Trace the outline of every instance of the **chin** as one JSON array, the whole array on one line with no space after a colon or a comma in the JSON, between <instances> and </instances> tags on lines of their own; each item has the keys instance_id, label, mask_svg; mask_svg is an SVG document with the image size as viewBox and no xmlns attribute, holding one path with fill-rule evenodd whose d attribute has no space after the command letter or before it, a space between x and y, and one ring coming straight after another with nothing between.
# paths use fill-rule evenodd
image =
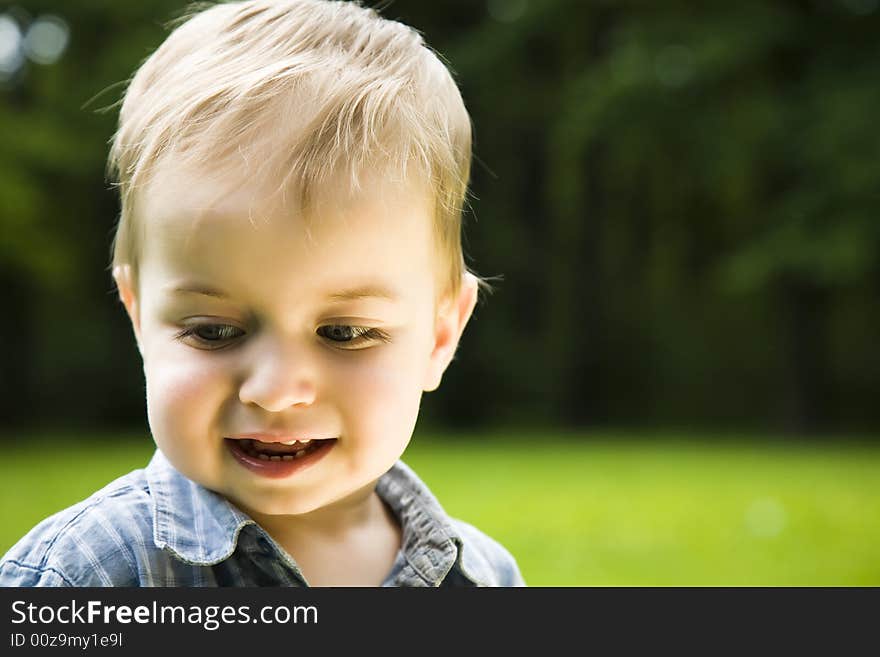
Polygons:
<instances>
[{"instance_id":1,"label":"chin","mask_svg":"<svg viewBox=\"0 0 880 657\"><path fill-rule=\"evenodd\" d=\"M327 505L330 500L313 496L305 498L301 495L286 494L276 496L272 495L240 496L230 493L222 493L227 499L244 511L250 514L255 514L276 516L287 515L303 515L317 510Z\"/></svg>"},{"instance_id":2,"label":"chin","mask_svg":"<svg viewBox=\"0 0 880 657\"><path fill-rule=\"evenodd\" d=\"M326 505L319 502L311 504L300 502L294 503L286 503L282 502L276 503L268 503L262 502L255 506L249 507L249 510L254 513L267 516L296 516L305 515L318 510Z\"/></svg>"}]
</instances>

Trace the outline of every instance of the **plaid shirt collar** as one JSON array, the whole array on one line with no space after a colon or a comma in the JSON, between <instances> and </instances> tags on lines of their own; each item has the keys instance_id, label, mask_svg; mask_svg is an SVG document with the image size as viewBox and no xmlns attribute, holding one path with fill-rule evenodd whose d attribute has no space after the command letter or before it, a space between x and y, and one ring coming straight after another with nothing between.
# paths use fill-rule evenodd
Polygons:
<instances>
[{"instance_id":1,"label":"plaid shirt collar","mask_svg":"<svg viewBox=\"0 0 880 657\"><path fill-rule=\"evenodd\" d=\"M233 556L238 546L242 530L252 524L298 572L295 562L247 515L221 496L186 478L171 465L158 449L145 471L153 502L153 536L156 547L170 551L177 558L187 563L208 566L217 564ZM395 513L402 528L402 559L398 558L397 579L419 578L428 586L439 586L457 563L462 575L474 584L481 584L479 578L472 576L462 567L460 556L463 546L463 539L433 494L411 469L399 460L377 483L376 491Z\"/></svg>"}]
</instances>

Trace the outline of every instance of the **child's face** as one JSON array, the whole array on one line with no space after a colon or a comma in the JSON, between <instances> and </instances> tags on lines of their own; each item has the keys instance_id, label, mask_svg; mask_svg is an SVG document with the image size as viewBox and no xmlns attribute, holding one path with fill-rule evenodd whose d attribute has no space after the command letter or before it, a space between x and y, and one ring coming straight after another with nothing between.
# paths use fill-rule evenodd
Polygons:
<instances>
[{"instance_id":1,"label":"child's face","mask_svg":"<svg viewBox=\"0 0 880 657\"><path fill-rule=\"evenodd\" d=\"M139 198L140 219L146 227L141 250L138 290L130 287L127 267L113 272L132 320L144 362L149 423L156 443L176 468L193 480L226 496L247 511L265 514L304 514L337 502L361 499L402 454L415 427L422 391L436 388L476 300L476 280L467 275L461 294L444 310L436 308L437 266L428 198L400 186L380 185L365 199L325 203L309 224L310 241L303 222L294 212L252 210L254 194L240 191L214 202L225 186L220 181L190 176L168 165ZM304 456L272 453L293 450L276 444L296 438L313 440ZM265 446L240 439L244 434L260 434Z\"/></svg>"}]
</instances>

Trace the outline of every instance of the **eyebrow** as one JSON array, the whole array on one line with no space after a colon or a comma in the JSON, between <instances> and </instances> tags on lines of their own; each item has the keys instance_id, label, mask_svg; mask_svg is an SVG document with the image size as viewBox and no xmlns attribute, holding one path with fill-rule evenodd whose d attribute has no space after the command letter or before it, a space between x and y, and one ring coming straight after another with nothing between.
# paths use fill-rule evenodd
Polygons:
<instances>
[{"instance_id":1,"label":"eyebrow","mask_svg":"<svg viewBox=\"0 0 880 657\"><path fill-rule=\"evenodd\" d=\"M395 301L399 298L395 291L379 284L368 284L361 286L343 290L326 295L326 299L334 303L375 298ZM230 295L219 289L205 285L196 284L175 287L172 291L179 294L196 294L221 299L229 299Z\"/></svg>"}]
</instances>

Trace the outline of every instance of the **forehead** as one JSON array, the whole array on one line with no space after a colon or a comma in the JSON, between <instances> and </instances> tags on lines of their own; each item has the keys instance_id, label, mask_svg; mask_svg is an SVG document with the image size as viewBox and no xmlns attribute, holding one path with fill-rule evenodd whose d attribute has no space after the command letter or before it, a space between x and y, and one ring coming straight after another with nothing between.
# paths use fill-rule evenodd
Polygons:
<instances>
[{"instance_id":1,"label":"forehead","mask_svg":"<svg viewBox=\"0 0 880 657\"><path fill-rule=\"evenodd\" d=\"M366 175L358 192L353 192L338 180L320 188L305 213L295 193L279 193L269 185L261 185L242 176L216 171L210 172L179 165L163 165L138 197L138 222L143 228L141 251L142 268L156 267L165 279L201 278L203 282L225 282L249 293L268 284L279 293L301 291L317 286L331 288L367 280L390 285L436 277L431 199L421 185L406 185Z\"/></svg>"}]
</instances>

